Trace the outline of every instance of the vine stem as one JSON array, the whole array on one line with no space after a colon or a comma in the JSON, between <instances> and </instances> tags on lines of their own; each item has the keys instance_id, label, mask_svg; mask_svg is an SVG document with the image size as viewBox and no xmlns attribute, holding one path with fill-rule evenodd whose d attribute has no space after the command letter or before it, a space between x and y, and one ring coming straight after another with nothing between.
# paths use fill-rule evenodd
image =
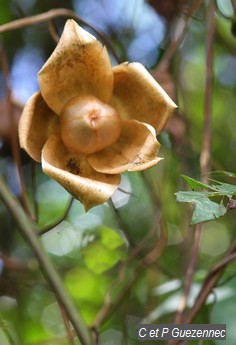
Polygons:
<instances>
[{"instance_id":1,"label":"vine stem","mask_svg":"<svg viewBox=\"0 0 236 345\"><path fill-rule=\"evenodd\" d=\"M62 17L71 18L83 24L92 29L95 34L102 40L109 49L119 64L120 60L115 51L112 45L105 35L104 35L87 22L80 17L73 11L69 9L63 8L56 8L58 9L53 9L46 12L28 17L21 18L2 25L0 25L0 33L21 28L24 27L30 26L43 22L50 22L53 18Z\"/></svg>"},{"instance_id":2,"label":"vine stem","mask_svg":"<svg viewBox=\"0 0 236 345\"><path fill-rule=\"evenodd\" d=\"M0 198L3 202L8 210L21 234L28 243L36 256L40 265L43 274L48 282L51 286L58 300L66 312L82 345L91 345L92 343L91 335L90 331L84 322L74 304L65 290L62 280L49 259L41 244L38 234L39 231L35 223L28 219L22 208L16 198L11 194L2 177L0 177Z\"/></svg>"},{"instance_id":3,"label":"vine stem","mask_svg":"<svg viewBox=\"0 0 236 345\"><path fill-rule=\"evenodd\" d=\"M212 107L213 85L213 61L214 59L213 54L213 50L215 31L215 15L216 7L215 0L211 0L209 7L208 24L207 30L206 49L206 73L205 88L204 111L204 127L203 144L202 151L200 157L200 167L202 179L203 183L205 183L207 178L206 176L210 170L211 164L211 152L212 130Z\"/></svg>"},{"instance_id":4,"label":"vine stem","mask_svg":"<svg viewBox=\"0 0 236 345\"><path fill-rule=\"evenodd\" d=\"M171 59L176 51L179 47L185 36L187 29L189 21L192 17L193 15L198 9L202 4L203 0L197 0L193 2L192 2L185 16L184 25L180 28L182 29L178 30L177 37L171 42L169 46L166 50L161 60L156 69L156 71L162 70L164 67L168 65ZM182 18L180 20L182 23Z\"/></svg>"},{"instance_id":5,"label":"vine stem","mask_svg":"<svg viewBox=\"0 0 236 345\"><path fill-rule=\"evenodd\" d=\"M6 96L7 105L6 106L7 117L9 118L8 126L10 131L10 125L11 127L10 137L11 149L14 163L16 167L17 176L17 180L20 190L20 196L22 204L25 210L29 215L33 220L34 218L29 206L26 194L26 189L23 178L21 166L20 151L17 135L16 136L17 130L17 126L16 122L14 118L14 112L11 94L12 94L9 81L9 73L10 75L9 68L7 58L2 39L0 38L0 58L4 85Z\"/></svg>"},{"instance_id":6,"label":"vine stem","mask_svg":"<svg viewBox=\"0 0 236 345\"><path fill-rule=\"evenodd\" d=\"M211 162L211 151L212 129L212 106L213 84L213 50L215 30L215 15L216 5L215 0L211 0L209 5L207 23L208 23L206 43L206 74L205 85L204 108L204 117L203 140L203 144L201 153L200 158L200 167L202 182L206 183L207 174L210 170ZM176 316L175 323L180 323L185 319L183 314L186 307L188 298L190 291L196 267L202 230L204 225L201 223L196 226L194 235L193 244L193 250L190 262L187 269L186 276L184 284L184 292L180 302L179 308ZM171 341L167 344L171 345L176 344L176 341Z\"/></svg>"},{"instance_id":7,"label":"vine stem","mask_svg":"<svg viewBox=\"0 0 236 345\"><path fill-rule=\"evenodd\" d=\"M190 309L189 313L184 321L187 324L191 324L199 311L205 303L209 294L210 294L225 271L227 267L232 263L236 261L236 242L235 240L223 258L223 259L213 266L206 276L199 293L195 300L193 307ZM176 340L167 344L173 345L185 345L186 341Z\"/></svg>"},{"instance_id":8,"label":"vine stem","mask_svg":"<svg viewBox=\"0 0 236 345\"><path fill-rule=\"evenodd\" d=\"M233 9L236 15L236 0L231 0L231 2Z\"/></svg>"}]
</instances>

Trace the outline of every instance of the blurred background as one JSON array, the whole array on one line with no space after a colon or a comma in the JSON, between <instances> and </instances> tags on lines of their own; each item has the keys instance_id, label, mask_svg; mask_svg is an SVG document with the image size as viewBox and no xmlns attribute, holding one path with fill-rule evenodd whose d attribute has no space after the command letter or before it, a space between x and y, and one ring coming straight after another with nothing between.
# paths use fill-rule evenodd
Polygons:
<instances>
[{"instance_id":1,"label":"blurred background","mask_svg":"<svg viewBox=\"0 0 236 345\"><path fill-rule=\"evenodd\" d=\"M37 73L56 46L55 33L60 36L67 17L58 17L53 19L50 26L45 22L6 31L0 35L0 173L5 179L12 193L24 203L20 181L24 179L25 193L41 230L43 246L63 278L65 284L87 324L92 326L106 305L104 298L109 295L110 308L99 322L99 344L138 344L135 335L135 327L139 322L162 323L173 323L178 310L187 268L192 255L192 245L195 228L190 226L192 209L189 205L177 203L174 193L187 188L181 173L196 179L202 178L199 161L203 138L204 105L206 100L206 46L209 29L209 13L212 1L156 0L49 0L1 0L0 5L0 25L22 18L36 15L54 9L62 8L69 9L80 18L79 23L97 37L92 27L105 36L104 44L110 43L116 54L109 50L113 65L125 61L138 61L146 66L179 107L168 124L166 129L158 138L161 144L160 156L165 158L160 164L142 173L123 174L121 188L114 195L111 202L94 208L86 214L78 200L72 203L69 194L54 181L42 173L40 165L32 162L26 153L17 151L17 124L23 107L28 98L38 89ZM72 344L68 338L60 309L47 283L41 275L37 262L31 250L20 236L12 219L4 205L0 201L0 345ZM236 35L234 2L229 0L215 1L214 21L215 33L213 48L212 147L212 170L236 171ZM201 236L197 264L187 304L191 306L207 273L223 256L235 238L236 223L234 209L219 219L206 223ZM218 285L208 297L207 302L194 319L194 323L227 323L227 339L225 345L236 344L236 331L234 323L236 316L236 264L231 264L224 273ZM235 181L229 178L219 177L230 184ZM203 344L218 344L219 341L204 341ZM21 170L19 175L17 168L20 164Z\"/></svg>"}]
</instances>

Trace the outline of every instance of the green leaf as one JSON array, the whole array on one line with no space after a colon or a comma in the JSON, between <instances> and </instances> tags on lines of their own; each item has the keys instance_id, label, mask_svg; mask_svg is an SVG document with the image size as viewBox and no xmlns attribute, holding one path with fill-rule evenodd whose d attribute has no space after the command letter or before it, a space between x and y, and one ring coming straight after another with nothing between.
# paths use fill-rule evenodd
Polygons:
<instances>
[{"instance_id":1,"label":"green leaf","mask_svg":"<svg viewBox=\"0 0 236 345\"><path fill-rule=\"evenodd\" d=\"M236 173L234 173L226 171L220 170L216 170L218 171L212 171L211 174L214 174L225 175L232 178L236 178Z\"/></svg>"},{"instance_id":2,"label":"green leaf","mask_svg":"<svg viewBox=\"0 0 236 345\"><path fill-rule=\"evenodd\" d=\"M105 246L110 249L114 249L124 245L125 243L125 241L123 237L117 232L112 229L109 228L104 226L102 226L98 228L98 229L101 235L101 243Z\"/></svg>"},{"instance_id":3,"label":"green leaf","mask_svg":"<svg viewBox=\"0 0 236 345\"><path fill-rule=\"evenodd\" d=\"M194 179L185 175L181 175L185 180L191 189L200 188L205 189L209 189L216 190L213 188L209 185L202 183L201 182Z\"/></svg>"},{"instance_id":4,"label":"green leaf","mask_svg":"<svg viewBox=\"0 0 236 345\"><path fill-rule=\"evenodd\" d=\"M95 303L93 304L99 305L104 301L104 295L110 284L110 277L106 277L105 275L97 275L87 269L88 268L81 267L77 268L73 268L66 274L65 283L71 295L76 301L81 302L81 301Z\"/></svg>"},{"instance_id":5,"label":"green leaf","mask_svg":"<svg viewBox=\"0 0 236 345\"><path fill-rule=\"evenodd\" d=\"M226 196L231 197L236 195L236 185L235 185L224 183L217 181L215 182L219 183L216 185L212 185L213 188L215 188L215 190L220 192L221 193L225 194Z\"/></svg>"},{"instance_id":6,"label":"green leaf","mask_svg":"<svg viewBox=\"0 0 236 345\"><path fill-rule=\"evenodd\" d=\"M111 250L103 245L102 243L97 242L89 244L83 251L85 263L87 267L95 273L100 274L108 270L117 264L120 260L124 259L124 251L122 250Z\"/></svg>"},{"instance_id":7,"label":"green leaf","mask_svg":"<svg viewBox=\"0 0 236 345\"><path fill-rule=\"evenodd\" d=\"M65 284L72 297L77 304L83 317L88 324L92 324L99 310L104 302L104 297L107 291L111 284L112 278L104 275L97 275L84 267L77 267L70 270L66 275L65 280Z\"/></svg>"},{"instance_id":8,"label":"green leaf","mask_svg":"<svg viewBox=\"0 0 236 345\"><path fill-rule=\"evenodd\" d=\"M178 192L174 194L177 196L177 201L180 202L184 202L191 203L195 208L195 209L192 216L191 225L192 225L206 221L212 220L218 218L222 216L226 213L227 209L226 208L223 204L222 202L219 204L212 201L207 197L206 198L207 193L203 192Z\"/></svg>"},{"instance_id":9,"label":"green leaf","mask_svg":"<svg viewBox=\"0 0 236 345\"><path fill-rule=\"evenodd\" d=\"M185 175L182 175L185 180L192 190L197 189L199 191L183 192L178 192L174 194L177 196L177 201L182 202L186 202L190 203L194 205L195 209L192 216L191 225L206 221L212 220L218 218L222 216L227 212L227 208L223 204L222 199L220 203L214 202L208 198L217 197L228 197L229 199L234 201L233 197L236 196L236 185L221 182L213 179L208 180L217 184L207 184L203 183ZM225 172L225 174L229 174L232 175L232 173Z\"/></svg>"},{"instance_id":10,"label":"green leaf","mask_svg":"<svg viewBox=\"0 0 236 345\"><path fill-rule=\"evenodd\" d=\"M84 259L86 266L96 274L100 274L110 269L116 265L120 261L125 259L127 250L125 240L120 233L110 228L104 226L100 226L96 228L96 235L93 241L88 244L82 251Z\"/></svg>"},{"instance_id":11,"label":"green leaf","mask_svg":"<svg viewBox=\"0 0 236 345\"><path fill-rule=\"evenodd\" d=\"M188 184L189 185L191 189L200 188L206 190L211 190L216 192L220 192L223 195L225 195L229 197L236 195L236 185L229 184L225 183L215 180L209 179L209 180L218 184L214 185L205 184L192 178L185 175L182 175L182 176ZM219 195L220 194L216 194L215 196ZM214 194L211 195L214 196Z\"/></svg>"}]
</instances>

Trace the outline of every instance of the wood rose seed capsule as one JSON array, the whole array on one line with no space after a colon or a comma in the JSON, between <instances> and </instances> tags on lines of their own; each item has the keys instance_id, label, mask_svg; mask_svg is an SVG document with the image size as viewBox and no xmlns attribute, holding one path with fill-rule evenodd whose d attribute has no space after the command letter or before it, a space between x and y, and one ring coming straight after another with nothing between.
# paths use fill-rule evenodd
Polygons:
<instances>
[{"instance_id":1,"label":"wood rose seed capsule","mask_svg":"<svg viewBox=\"0 0 236 345\"><path fill-rule=\"evenodd\" d=\"M121 121L119 115L115 109L92 96L79 96L70 100L64 107L60 115L60 125L61 137L64 144L69 150L75 153L83 154L87 155L101 150L116 142L120 135L121 129Z\"/></svg>"}]
</instances>

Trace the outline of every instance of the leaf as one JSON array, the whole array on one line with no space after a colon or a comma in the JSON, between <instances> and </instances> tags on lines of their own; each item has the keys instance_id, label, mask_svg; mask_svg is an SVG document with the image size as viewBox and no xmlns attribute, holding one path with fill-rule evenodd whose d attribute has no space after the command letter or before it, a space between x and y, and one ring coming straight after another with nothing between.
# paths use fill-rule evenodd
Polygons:
<instances>
[{"instance_id":1,"label":"leaf","mask_svg":"<svg viewBox=\"0 0 236 345\"><path fill-rule=\"evenodd\" d=\"M225 194L226 196L231 197L236 195L236 185L235 185L224 183L217 181L215 181L219 184L215 185L212 185L212 186L215 190L220 192L221 193Z\"/></svg>"},{"instance_id":2,"label":"leaf","mask_svg":"<svg viewBox=\"0 0 236 345\"><path fill-rule=\"evenodd\" d=\"M226 213L227 209L226 208L223 204L222 202L219 204L210 200L207 196L206 198L207 193L203 192L178 192L174 194L177 196L177 201L180 202L185 202L190 203L194 205L195 209L192 216L191 225L192 225L206 221L212 220L218 218L222 216Z\"/></svg>"},{"instance_id":3,"label":"leaf","mask_svg":"<svg viewBox=\"0 0 236 345\"><path fill-rule=\"evenodd\" d=\"M79 303L84 302L88 303L89 301L95 305L101 305L104 300L104 295L111 283L111 278L107 276L103 275L97 275L84 267L75 267L68 271L65 278L65 283L67 288L71 295L75 300L75 301Z\"/></svg>"},{"instance_id":4,"label":"leaf","mask_svg":"<svg viewBox=\"0 0 236 345\"><path fill-rule=\"evenodd\" d=\"M126 250L125 241L123 237L117 232L107 227L101 226L97 230L97 236L96 240L91 243L83 249L84 261L87 267L96 274L100 274L110 269L115 266L118 262L123 260L126 256Z\"/></svg>"},{"instance_id":5,"label":"leaf","mask_svg":"<svg viewBox=\"0 0 236 345\"><path fill-rule=\"evenodd\" d=\"M104 226L100 226L98 229L101 235L101 243L105 246L110 249L114 249L119 247L125 244L125 239L119 233L114 230Z\"/></svg>"},{"instance_id":6,"label":"leaf","mask_svg":"<svg viewBox=\"0 0 236 345\"><path fill-rule=\"evenodd\" d=\"M213 190L215 189L210 186L194 179L185 175L181 175L185 180L191 189L199 188L206 189L213 189Z\"/></svg>"},{"instance_id":7,"label":"leaf","mask_svg":"<svg viewBox=\"0 0 236 345\"><path fill-rule=\"evenodd\" d=\"M236 185L229 184L218 181L217 180L209 179L209 180L218 184L214 185L205 184L192 178L185 175L181 175L192 189L199 188L203 189L212 190L216 192L220 192L223 195L225 195L229 197L236 195Z\"/></svg>"},{"instance_id":8,"label":"leaf","mask_svg":"<svg viewBox=\"0 0 236 345\"><path fill-rule=\"evenodd\" d=\"M97 275L86 268L82 267L75 267L68 272L65 277L65 284L68 290L75 302L79 307L82 315L85 321L90 325L92 325L96 316L104 301L104 297L111 283L111 278L107 276L103 275Z\"/></svg>"},{"instance_id":9,"label":"leaf","mask_svg":"<svg viewBox=\"0 0 236 345\"><path fill-rule=\"evenodd\" d=\"M100 274L108 270L117 264L120 260L124 259L124 251L122 250L117 249L115 250L111 250L100 243L96 242L97 243L91 243L83 250L85 263L88 268L95 273Z\"/></svg>"},{"instance_id":10,"label":"leaf","mask_svg":"<svg viewBox=\"0 0 236 345\"><path fill-rule=\"evenodd\" d=\"M177 201L182 202L186 202L190 203L194 205L195 209L192 216L191 225L206 221L212 220L220 217L224 215L227 211L227 209L224 205L222 200L218 203L212 201L208 198L217 197L226 197L232 202L234 196L236 196L236 185L226 183L211 179L208 180L217 184L207 184L203 183L185 175L182 175L185 180L191 189L198 189L197 191L185 192L178 192L174 194L177 196ZM228 175L235 175L232 173L220 171L220 173L224 173Z\"/></svg>"},{"instance_id":11,"label":"leaf","mask_svg":"<svg viewBox=\"0 0 236 345\"><path fill-rule=\"evenodd\" d=\"M236 178L236 173L226 171L220 170L216 170L218 171L212 171L211 174L214 174L225 175L232 178Z\"/></svg>"}]
</instances>

